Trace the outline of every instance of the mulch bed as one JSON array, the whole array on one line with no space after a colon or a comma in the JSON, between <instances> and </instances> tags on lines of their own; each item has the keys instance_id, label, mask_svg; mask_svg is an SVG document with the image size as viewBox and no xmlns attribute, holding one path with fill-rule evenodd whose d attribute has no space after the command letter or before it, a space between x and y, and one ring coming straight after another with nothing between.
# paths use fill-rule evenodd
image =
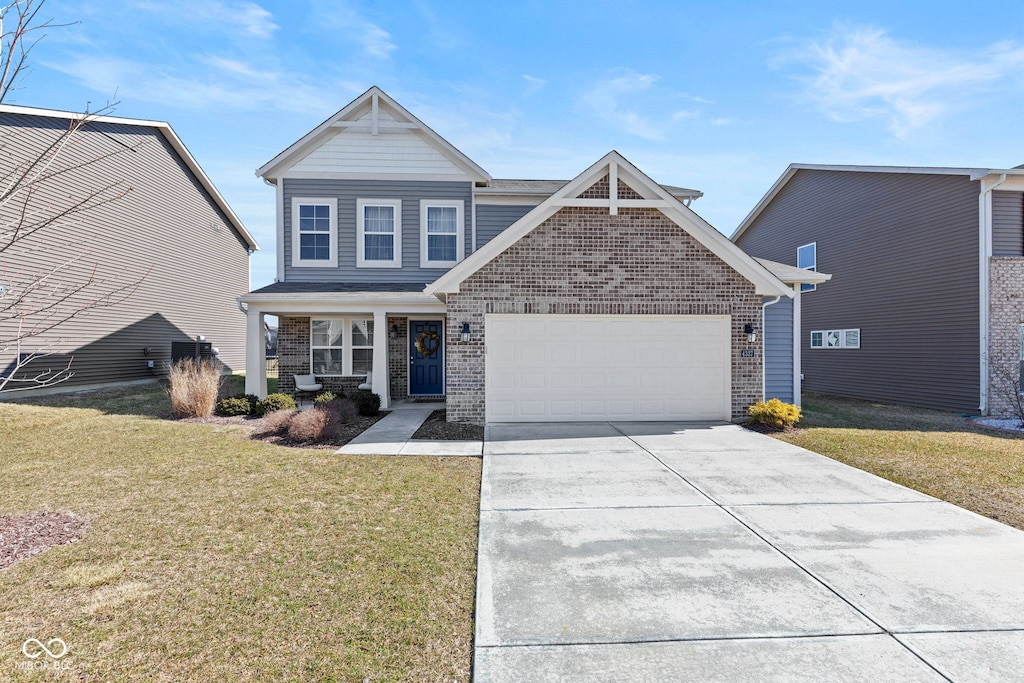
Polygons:
<instances>
[{"instance_id":1,"label":"mulch bed","mask_svg":"<svg viewBox=\"0 0 1024 683\"><path fill-rule=\"evenodd\" d=\"M740 423L739 425L749 430L764 434L796 434L802 432L799 428L792 426L782 427L778 427L751 421Z\"/></svg>"},{"instance_id":2,"label":"mulch bed","mask_svg":"<svg viewBox=\"0 0 1024 683\"><path fill-rule=\"evenodd\" d=\"M433 411L412 437L415 440L482 440L484 436L484 428L481 426L455 422L447 422L446 410L442 409Z\"/></svg>"},{"instance_id":3,"label":"mulch bed","mask_svg":"<svg viewBox=\"0 0 1024 683\"><path fill-rule=\"evenodd\" d=\"M17 562L40 554L54 547L77 541L83 537L88 523L75 515L50 512L37 512L21 515L0 515L0 570Z\"/></svg>"},{"instance_id":4,"label":"mulch bed","mask_svg":"<svg viewBox=\"0 0 1024 683\"><path fill-rule=\"evenodd\" d=\"M358 415L348 423L341 425L338 437L325 442L297 442L289 439L285 436L264 434L264 422L263 418L249 416L236 416L224 417L216 415L204 418L184 418L179 421L199 424L234 425L244 427L249 430L252 439L285 446L331 450L336 450L363 432L376 422L389 413L382 411L379 415L372 417Z\"/></svg>"}]
</instances>

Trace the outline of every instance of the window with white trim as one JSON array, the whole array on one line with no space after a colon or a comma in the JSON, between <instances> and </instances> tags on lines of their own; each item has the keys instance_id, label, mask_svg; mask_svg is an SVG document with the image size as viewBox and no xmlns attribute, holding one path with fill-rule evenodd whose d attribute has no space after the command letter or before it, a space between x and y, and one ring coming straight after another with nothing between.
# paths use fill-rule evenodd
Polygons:
<instances>
[{"instance_id":1,"label":"window with white trim","mask_svg":"<svg viewBox=\"0 0 1024 683\"><path fill-rule=\"evenodd\" d=\"M328 318L311 319L310 338L310 370L312 374L322 376L337 376L364 375L372 370L374 323L372 318L363 318L334 317Z\"/></svg>"},{"instance_id":2,"label":"window with white trim","mask_svg":"<svg viewBox=\"0 0 1024 683\"><path fill-rule=\"evenodd\" d=\"M816 242L801 246L797 248L797 267L817 272L816 258ZM816 284L808 283L801 283L800 292L812 291L816 291Z\"/></svg>"},{"instance_id":3,"label":"window with white trim","mask_svg":"<svg viewBox=\"0 0 1024 683\"><path fill-rule=\"evenodd\" d=\"M464 234L463 201L420 200L421 231L420 238L421 249L420 264L422 268L452 267L464 258Z\"/></svg>"},{"instance_id":4,"label":"window with white trim","mask_svg":"<svg viewBox=\"0 0 1024 683\"><path fill-rule=\"evenodd\" d=\"M832 349L836 348L853 349L860 349L861 332L859 328L851 328L849 329L819 330L810 332L810 348L815 349Z\"/></svg>"},{"instance_id":5,"label":"window with white trim","mask_svg":"<svg viewBox=\"0 0 1024 683\"><path fill-rule=\"evenodd\" d=\"M303 198L297 197L292 199L292 267L337 267L337 198Z\"/></svg>"},{"instance_id":6,"label":"window with white trim","mask_svg":"<svg viewBox=\"0 0 1024 683\"><path fill-rule=\"evenodd\" d=\"M357 267L396 268L401 267L401 200L379 199L357 199Z\"/></svg>"}]
</instances>

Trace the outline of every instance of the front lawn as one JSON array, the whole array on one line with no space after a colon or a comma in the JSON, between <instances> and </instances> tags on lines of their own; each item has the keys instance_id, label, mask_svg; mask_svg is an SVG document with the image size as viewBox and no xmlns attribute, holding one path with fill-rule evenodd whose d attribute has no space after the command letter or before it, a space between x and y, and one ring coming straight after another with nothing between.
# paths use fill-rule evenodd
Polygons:
<instances>
[{"instance_id":1,"label":"front lawn","mask_svg":"<svg viewBox=\"0 0 1024 683\"><path fill-rule=\"evenodd\" d=\"M324 450L285 448L247 439L246 428L165 420L170 406L159 388L145 386L0 404L0 516L45 511L74 513L89 523L83 538L0 570L0 680L34 680L21 649L26 639L63 639L70 653L58 662L69 680L263 681L268 680L468 680L472 649L475 560L480 461L474 458L406 458L339 456Z\"/></svg>"},{"instance_id":2,"label":"front lawn","mask_svg":"<svg viewBox=\"0 0 1024 683\"><path fill-rule=\"evenodd\" d=\"M1024 439L1015 434L972 427L962 416L944 412L879 404L811 394L805 395L803 416L797 433L776 435L779 438L1024 530Z\"/></svg>"}]
</instances>

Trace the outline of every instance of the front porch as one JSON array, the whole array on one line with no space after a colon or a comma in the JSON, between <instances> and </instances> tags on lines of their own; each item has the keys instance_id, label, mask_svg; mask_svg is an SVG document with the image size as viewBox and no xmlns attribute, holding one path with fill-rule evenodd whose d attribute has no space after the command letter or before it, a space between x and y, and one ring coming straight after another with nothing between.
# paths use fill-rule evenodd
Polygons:
<instances>
[{"instance_id":1,"label":"front porch","mask_svg":"<svg viewBox=\"0 0 1024 683\"><path fill-rule=\"evenodd\" d=\"M277 343L279 371L278 392L295 394L294 376L312 374L325 390L349 394L366 382L381 399L381 408L390 410L409 399L444 398L446 307L434 297L417 292L345 293L328 296L322 291L301 299L257 292L242 297L240 301L247 306L247 357L246 392L262 396L267 395L264 335L266 315L278 316L279 323ZM425 357L416 351L414 331L429 328L438 338L426 350L435 352ZM417 364L432 368L431 377L437 381L427 384L421 378L427 376ZM442 402L424 405L444 406Z\"/></svg>"}]
</instances>

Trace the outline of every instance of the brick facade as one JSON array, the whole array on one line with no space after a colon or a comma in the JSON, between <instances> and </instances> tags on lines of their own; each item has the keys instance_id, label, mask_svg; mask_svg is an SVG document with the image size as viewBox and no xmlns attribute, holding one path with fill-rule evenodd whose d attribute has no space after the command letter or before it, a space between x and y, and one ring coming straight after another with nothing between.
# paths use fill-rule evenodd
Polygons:
<instances>
[{"instance_id":1,"label":"brick facade","mask_svg":"<svg viewBox=\"0 0 1024 683\"><path fill-rule=\"evenodd\" d=\"M310 317L283 317L279 317L278 341L278 349L279 369L278 392L291 395L295 394L294 375L304 375L310 373ZM333 377L325 376L317 376L317 382L323 385L324 390L347 395L357 390L358 385L364 383L365 378L361 376Z\"/></svg>"},{"instance_id":2,"label":"brick facade","mask_svg":"<svg viewBox=\"0 0 1024 683\"><path fill-rule=\"evenodd\" d=\"M743 332L744 323L754 322L760 331L761 298L755 294L755 287L657 209L621 209L616 217L599 208L563 208L459 285L461 292L447 296L447 405L449 421L484 423L484 349L486 334L484 319L486 313L731 315L732 325L732 416L736 419L744 418L748 406L762 398L762 358L760 338L753 358L740 358L740 349L751 348ZM471 324L471 341L461 342L459 335L463 321ZM587 191L599 196L602 188L596 187ZM606 198L608 185L606 177L603 181Z\"/></svg>"},{"instance_id":3,"label":"brick facade","mask_svg":"<svg viewBox=\"0 0 1024 683\"><path fill-rule=\"evenodd\" d=\"M392 401L402 400L408 397L409 346L408 333L408 319L403 317L389 318L387 319L389 337L388 348L390 379L390 393ZM392 334L392 328L395 328L395 334Z\"/></svg>"},{"instance_id":4,"label":"brick facade","mask_svg":"<svg viewBox=\"0 0 1024 683\"><path fill-rule=\"evenodd\" d=\"M1010 400L1008 380L1020 377L1020 326L1024 324L1024 291L1020 285L1024 280L1024 257L992 257L990 261L989 337L988 342L989 386L989 413L994 416L1009 417L1013 416Z\"/></svg>"}]
</instances>

